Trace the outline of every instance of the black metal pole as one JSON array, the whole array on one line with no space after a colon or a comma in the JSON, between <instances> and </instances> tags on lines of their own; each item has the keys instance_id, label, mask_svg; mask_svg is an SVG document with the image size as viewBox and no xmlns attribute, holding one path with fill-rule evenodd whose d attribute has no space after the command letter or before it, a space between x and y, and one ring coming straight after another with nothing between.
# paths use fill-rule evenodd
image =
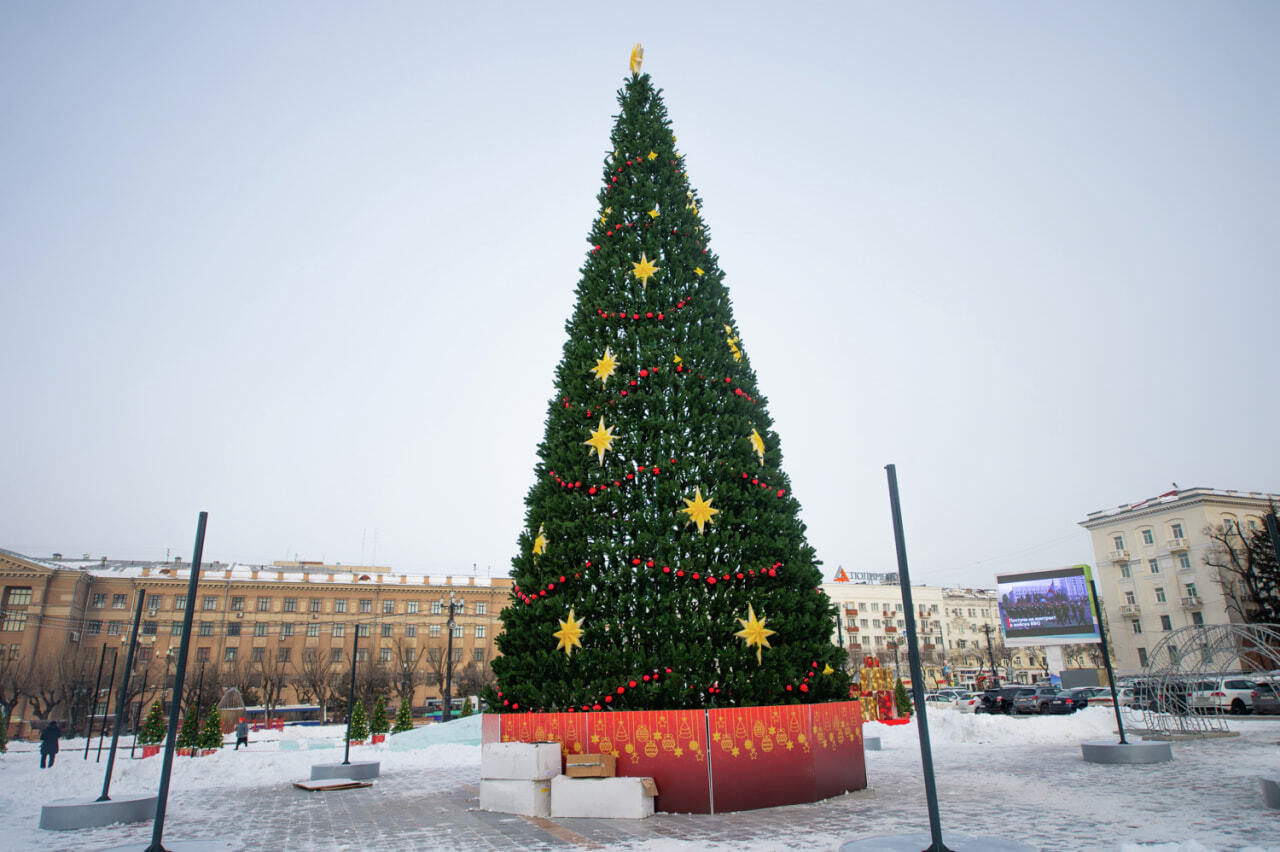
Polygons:
<instances>
[{"instance_id":1,"label":"black metal pole","mask_svg":"<svg viewBox=\"0 0 1280 852\"><path fill-rule=\"evenodd\" d=\"M359 624L357 623L354 628L351 673L349 687L347 722L344 757L343 765L350 765L349 755L351 736L351 729L354 706L354 697L356 678L356 665L358 654Z\"/></svg>"},{"instance_id":2,"label":"black metal pole","mask_svg":"<svg viewBox=\"0 0 1280 852\"><path fill-rule=\"evenodd\" d=\"M130 749L130 758L133 758L141 726L141 719L143 707L145 700L145 694L148 682L149 669L144 669L143 680L139 695L138 707L135 716L135 723L133 735L133 739Z\"/></svg>"},{"instance_id":3,"label":"black metal pole","mask_svg":"<svg viewBox=\"0 0 1280 852\"><path fill-rule=\"evenodd\" d=\"M1108 676L1120 740L1120 744L1127 744L1122 719L1120 699L1116 688L1113 668L1111 662L1105 627L1103 623L1096 587L1092 577L1089 578L1089 585L1095 616L1097 621L1104 663Z\"/></svg>"},{"instance_id":4,"label":"black metal pole","mask_svg":"<svg viewBox=\"0 0 1280 852\"><path fill-rule=\"evenodd\" d=\"M984 624L984 630L986 637L989 661L993 682L995 686L1000 686L1000 681L996 669L992 647L991 638L991 624Z\"/></svg>"},{"instance_id":5,"label":"black metal pole","mask_svg":"<svg viewBox=\"0 0 1280 852\"><path fill-rule=\"evenodd\" d=\"M194 699L195 711L198 721L204 721L201 719L202 711L203 683L203 678L206 662L201 660L197 686L197 691ZM197 742L191 746L191 752L190 756L194 759L199 755L200 749ZM187 712L191 712L190 702L188 705Z\"/></svg>"},{"instance_id":6,"label":"black metal pole","mask_svg":"<svg viewBox=\"0 0 1280 852\"><path fill-rule=\"evenodd\" d=\"M940 820L940 814L933 768L924 691L923 677L916 634L915 615L906 553L895 466L891 464L886 466L887 472L894 532L908 638L909 663L916 711L930 825L931 845L925 852L950 852L943 842ZM895 646L895 660L898 655Z\"/></svg>"},{"instance_id":7,"label":"black metal pole","mask_svg":"<svg viewBox=\"0 0 1280 852\"><path fill-rule=\"evenodd\" d=\"M120 735L127 712L127 692L132 667L145 594L145 590L139 590L134 621L126 658L126 665L123 673L120 694L117 704L116 722L110 747L107 767L105 771L102 793L97 801L109 801L109 787Z\"/></svg>"},{"instance_id":8,"label":"black metal pole","mask_svg":"<svg viewBox=\"0 0 1280 852\"><path fill-rule=\"evenodd\" d=\"M99 666L95 681L95 685L92 697L92 703L86 724L86 744L83 759L87 761L87 756L90 748L93 722L93 719L97 709L101 675L105 660L106 645L105 642L101 649Z\"/></svg>"},{"instance_id":9,"label":"black metal pole","mask_svg":"<svg viewBox=\"0 0 1280 852\"><path fill-rule=\"evenodd\" d=\"M113 648L113 664L107 690L106 705L105 703L103 723L100 729L100 734L95 761L100 763L106 727L106 715L110 711L111 693L111 687L114 686L114 678L118 662L118 648ZM120 714L117 708L117 716Z\"/></svg>"},{"instance_id":10,"label":"black metal pole","mask_svg":"<svg viewBox=\"0 0 1280 852\"><path fill-rule=\"evenodd\" d=\"M180 697L184 679L203 549L208 513L202 510L199 515L180 644L176 666L175 681L172 695ZM165 852L162 841L168 793L178 726L178 712L171 712L167 728L164 756L151 843L145 852Z\"/></svg>"},{"instance_id":11,"label":"black metal pole","mask_svg":"<svg viewBox=\"0 0 1280 852\"><path fill-rule=\"evenodd\" d=\"M451 591L449 605L447 653L444 690L441 722L447 722L451 720L451 679L453 659L452 651L455 622L454 616L455 612L455 602Z\"/></svg>"}]
</instances>

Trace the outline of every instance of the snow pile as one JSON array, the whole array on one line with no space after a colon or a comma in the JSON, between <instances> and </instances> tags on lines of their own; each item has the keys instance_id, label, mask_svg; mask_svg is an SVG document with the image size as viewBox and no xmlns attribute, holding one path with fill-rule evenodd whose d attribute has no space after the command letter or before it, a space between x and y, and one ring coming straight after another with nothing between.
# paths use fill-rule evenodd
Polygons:
<instances>
[{"instance_id":1,"label":"snow pile","mask_svg":"<svg viewBox=\"0 0 1280 852\"><path fill-rule=\"evenodd\" d=\"M965 714L952 709L930 710L928 716L931 746L936 750L941 747L1012 742L1023 744L1070 744L1116 738L1115 712L1109 708L1098 707L1085 709L1066 716L1038 716L1018 717L999 714ZM901 725L885 725L875 722L866 723L864 733L881 737L882 747L886 749L906 748L919 749L917 722L914 717L910 723Z\"/></svg>"},{"instance_id":2,"label":"snow pile","mask_svg":"<svg viewBox=\"0 0 1280 852\"><path fill-rule=\"evenodd\" d=\"M419 750L431 746L450 744L454 745L479 747L481 743L481 715L475 714L443 723L430 724L418 727L411 731L390 735L388 741L391 751Z\"/></svg>"}]
</instances>

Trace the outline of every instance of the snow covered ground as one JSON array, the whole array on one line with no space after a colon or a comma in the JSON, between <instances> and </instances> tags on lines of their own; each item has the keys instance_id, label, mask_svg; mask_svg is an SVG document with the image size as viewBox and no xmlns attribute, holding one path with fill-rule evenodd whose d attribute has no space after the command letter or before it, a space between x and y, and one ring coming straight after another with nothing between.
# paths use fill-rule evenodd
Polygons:
<instances>
[{"instance_id":1,"label":"snow covered ground","mask_svg":"<svg viewBox=\"0 0 1280 852\"><path fill-rule=\"evenodd\" d=\"M822 803L718 816L662 814L639 823L581 821L563 838L555 839L528 821L474 812L475 787L479 782L479 719L474 717L387 738L387 743L353 748L352 759L380 759L383 777L375 791L314 795L291 789L290 781L308 778L311 764L342 759L341 727L299 727L252 733L250 750L175 760L165 838L226 838L226 850L263 848L274 837L296 841L275 846L305 849L391 849L548 848L592 844L643 850L838 849L841 842L870 835L928 831L916 727L868 725L868 734L880 734L884 750L867 754L869 789ZM1113 712L1095 707L1068 717L1012 718L930 710L930 728L945 832L1014 838L1041 849L1170 852L1280 850L1280 812L1265 809L1256 777L1280 772L1280 720L1248 718L1232 722L1233 738L1174 742L1174 763L1140 767L1104 767L1082 762L1079 746L1084 741L1115 741ZM150 840L150 823L77 832L39 831L40 806L61 798L97 798L107 758L82 760L84 740L66 742L54 769L41 771L36 744L12 743L0 763L0 849L96 849ZM162 759L128 760L126 739L111 786L112 793L155 793ZM365 831L343 834L362 818L370 821Z\"/></svg>"}]
</instances>

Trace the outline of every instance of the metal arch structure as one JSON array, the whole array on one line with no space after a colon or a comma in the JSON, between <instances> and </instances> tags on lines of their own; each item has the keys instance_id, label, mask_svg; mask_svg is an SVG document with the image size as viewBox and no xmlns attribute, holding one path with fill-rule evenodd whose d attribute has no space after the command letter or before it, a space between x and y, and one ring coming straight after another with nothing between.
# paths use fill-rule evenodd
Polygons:
<instances>
[{"instance_id":1,"label":"metal arch structure","mask_svg":"<svg viewBox=\"0 0 1280 852\"><path fill-rule=\"evenodd\" d=\"M1157 735L1205 735L1228 732L1227 719L1220 709L1198 710L1190 706L1190 696L1197 682L1232 673L1250 674L1280 669L1280 624L1217 624L1183 627L1168 634L1154 647L1142 676L1142 685L1135 689L1135 704L1129 714L1140 713L1143 725Z\"/></svg>"}]
</instances>

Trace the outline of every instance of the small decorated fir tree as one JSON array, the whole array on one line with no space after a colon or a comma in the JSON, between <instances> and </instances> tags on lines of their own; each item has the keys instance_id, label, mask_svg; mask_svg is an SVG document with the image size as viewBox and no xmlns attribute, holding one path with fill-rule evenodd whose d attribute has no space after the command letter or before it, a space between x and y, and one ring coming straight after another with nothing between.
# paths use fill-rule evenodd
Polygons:
<instances>
[{"instance_id":1,"label":"small decorated fir tree","mask_svg":"<svg viewBox=\"0 0 1280 852\"><path fill-rule=\"evenodd\" d=\"M465 700L462 708L459 714L460 717L466 717L472 715L474 711L473 706L470 699Z\"/></svg>"},{"instance_id":2,"label":"small decorated fir tree","mask_svg":"<svg viewBox=\"0 0 1280 852\"><path fill-rule=\"evenodd\" d=\"M165 722L160 703L156 702L151 705L149 713L138 736L138 743L144 745L154 745L163 742L166 734Z\"/></svg>"},{"instance_id":3,"label":"small decorated fir tree","mask_svg":"<svg viewBox=\"0 0 1280 852\"><path fill-rule=\"evenodd\" d=\"M899 678L896 683L895 688L895 699L897 712L900 717L906 717L911 715L915 709L902 680Z\"/></svg>"},{"instance_id":4,"label":"small decorated fir tree","mask_svg":"<svg viewBox=\"0 0 1280 852\"><path fill-rule=\"evenodd\" d=\"M197 708L189 707L178 735L176 746L180 748L193 748L198 746L200 733L200 725L199 712Z\"/></svg>"},{"instance_id":5,"label":"small decorated fir tree","mask_svg":"<svg viewBox=\"0 0 1280 852\"><path fill-rule=\"evenodd\" d=\"M223 737L221 727L221 717L220 712L216 706L211 706L204 719L200 734L200 747L204 749L220 749L223 744Z\"/></svg>"},{"instance_id":6,"label":"small decorated fir tree","mask_svg":"<svg viewBox=\"0 0 1280 852\"><path fill-rule=\"evenodd\" d=\"M374 711L370 720L369 729L371 734L386 734L389 730L389 724L386 713L385 698L378 695L375 705Z\"/></svg>"},{"instance_id":7,"label":"small decorated fir tree","mask_svg":"<svg viewBox=\"0 0 1280 852\"><path fill-rule=\"evenodd\" d=\"M352 742L362 742L369 738L369 728L365 710L362 701L357 700L351 713L351 717L349 731L349 740Z\"/></svg>"},{"instance_id":8,"label":"small decorated fir tree","mask_svg":"<svg viewBox=\"0 0 1280 852\"><path fill-rule=\"evenodd\" d=\"M395 734L413 730L412 710L409 702L402 700L398 709L392 733Z\"/></svg>"}]
</instances>

